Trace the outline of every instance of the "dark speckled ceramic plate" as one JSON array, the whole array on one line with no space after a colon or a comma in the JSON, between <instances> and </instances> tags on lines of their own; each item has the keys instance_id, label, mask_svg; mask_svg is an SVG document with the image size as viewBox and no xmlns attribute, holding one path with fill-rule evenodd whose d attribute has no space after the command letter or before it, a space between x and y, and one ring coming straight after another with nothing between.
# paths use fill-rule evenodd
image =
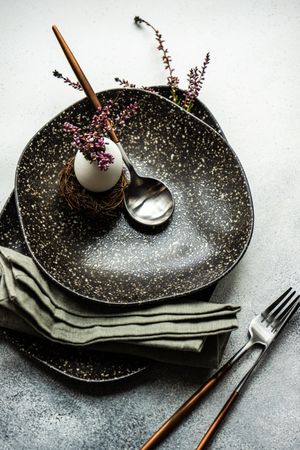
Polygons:
<instances>
[{"instance_id":1,"label":"dark speckled ceramic plate","mask_svg":"<svg viewBox=\"0 0 300 450\"><path fill-rule=\"evenodd\" d=\"M24 354L53 370L67 377L87 382L100 383L120 380L135 375L140 372L151 366L151 362L140 357L128 355L96 351L88 348L81 349L56 343L10 330L0 328L0 339L4 339L14 345ZM14 195L11 195L0 214L0 245L13 249L24 254L29 255L19 222L16 208ZM209 300L209 296L205 299Z\"/></svg>"},{"instance_id":2,"label":"dark speckled ceramic plate","mask_svg":"<svg viewBox=\"0 0 300 450\"><path fill-rule=\"evenodd\" d=\"M142 229L132 225L122 213L115 221L104 226L72 212L58 194L58 174L65 160L73 154L69 139L62 130L65 120L82 125L86 124L93 111L86 99L74 104L56 117L41 129L28 144L19 161L16 176L16 190L18 207L21 223L30 252L42 269L54 280L67 289L85 298L111 304L129 304L150 302L188 294L212 285L232 269L243 255L249 243L253 227L253 210L250 192L245 174L237 157L221 133L162 97L145 91L117 89L100 93L100 99L104 103L109 99L118 97L118 109L131 102L138 101L139 112L122 131L121 138L123 144L139 173L163 179L172 191L176 205L171 221L166 227L156 230ZM198 115L211 118L207 109L197 102Z\"/></svg>"}]
</instances>

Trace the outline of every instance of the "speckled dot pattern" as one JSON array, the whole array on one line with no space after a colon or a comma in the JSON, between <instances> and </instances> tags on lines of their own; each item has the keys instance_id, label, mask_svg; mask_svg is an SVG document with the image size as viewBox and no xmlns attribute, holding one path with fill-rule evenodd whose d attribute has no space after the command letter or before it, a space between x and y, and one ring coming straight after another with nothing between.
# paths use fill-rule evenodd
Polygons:
<instances>
[{"instance_id":1,"label":"speckled dot pattern","mask_svg":"<svg viewBox=\"0 0 300 450\"><path fill-rule=\"evenodd\" d=\"M88 349L79 349L57 344L50 341L45 341L41 339L13 331L0 328L0 337L13 344L20 351L26 355L60 374L76 380L91 383L99 383L117 381L137 374L147 368L150 363L144 359L129 355L124 355L112 353L105 353Z\"/></svg>"},{"instance_id":2,"label":"speckled dot pattern","mask_svg":"<svg viewBox=\"0 0 300 450\"><path fill-rule=\"evenodd\" d=\"M0 339L4 339L14 345L23 353L27 356L38 361L49 368L65 376L86 382L95 383L116 381L136 374L146 369L151 363L143 358L134 356L90 350L89 348L80 349L65 345L61 345L50 341L12 331L0 328ZM29 255L19 222L16 208L14 195L11 195L3 209L0 215L0 245L13 249L23 254Z\"/></svg>"},{"instance_id":3,"label":"speckled dot pattern","mask_svg":"<svg viewBox=\"0 0 300 450\"><path fill-rule=\"evenodd\" d=\"M171 190L175 200L175 211L168 225L159 230L143 229L135 226L122 214L110 223L103 224L88 219L70 210L58 193L58 174L64 163L74 152L69 138L63 131L63 122L68 121L83 126L88 123L93 111L86 98L64 111L38 132L26 147L18 164L16 180L17 199L21 222L30 252L44 271L59 284L83 297L105 303L126 305L149 302L179 296L199 290L214 283L234 267L244 253L249 243L253 227L253 207L248 183L239 160L219 130L214 130L196 117L158 95L144 91L117 89L100 93L99 97L103 104L108 100L117 98L116 109L121 109L130 102L138 101L139 112L120 133L122 143L137 170L141 174L158 178L165 182ZM198 101L197 106L198 116L209 116L208 110Z\"/></svg>"},{"instance_id":4,"label":"speckled dot pattern","mask_svg":"<svg viewBox=\"0 0 300 450\"><path fill-rule=\"evenodd\" d=\"M0 245L6 247L10 248L23 254L30 256L30 253L26 245L18 217L15 200L14 193L12 193L5 204L0 214Z\"/></svg>"}]
</instances>

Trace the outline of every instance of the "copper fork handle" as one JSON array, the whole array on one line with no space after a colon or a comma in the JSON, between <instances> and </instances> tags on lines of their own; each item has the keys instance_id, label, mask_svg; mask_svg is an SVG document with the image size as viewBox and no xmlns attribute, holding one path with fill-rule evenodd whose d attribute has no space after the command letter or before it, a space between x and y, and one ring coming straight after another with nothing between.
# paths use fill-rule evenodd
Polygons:
<instances>
[{"instance_id":1,"label":"copper fork handle","mask_svg":"<svg viewBox=\"0 0 300 450\"><path fill-rule=\"evenodd\" d=\"M176 426L186 417L189 412L191 412L203 396L214 387L225 374L233 365L229 362L218 371L189 398L158 430L155 433L141 448L140 450L149 450L155 448Z\"/></svg>"},{"instance_id":2,"label":"copper fork handle","mask_svg":"<svg viewBox=\"0 0 300 450\"><path fill-rule=\"evenodd\" d=\"M201 440L199 444L196 449L197 450L203 450L215 433L218 427L230 409L232 405L236 399L239 393L235 390L231 395L211 425Z\"/></svg>"},{"instance_id":3,"label":"copper fork handle","mask_svg":"<svg viewBox=\"0 0 300 450\"><path fill-rule=\"evenodd\" d=\"M159 429L155 433L141 448L140 450L149 450L153 449L178 426L181 421L193 410L199 402L201 398L215 386L224 376L229 370L253 345L249 340L243 347L239 349L235 355L226 363L201 386Z\"/></svg>"}]
</instances>

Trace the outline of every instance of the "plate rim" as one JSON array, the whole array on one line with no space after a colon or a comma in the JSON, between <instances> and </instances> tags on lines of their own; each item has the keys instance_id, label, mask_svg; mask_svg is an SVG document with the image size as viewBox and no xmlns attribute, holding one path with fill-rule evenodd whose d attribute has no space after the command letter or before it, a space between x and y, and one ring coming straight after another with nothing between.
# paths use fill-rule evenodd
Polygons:
<instances>
[{"instance_id":1,"label":"plate rim","mask_svg":"<svg viewBox=\"0 0 300 450\"><path fill-rule=\"evenodd\" d=\"M55 373L79 383L96 384L117 383L132 377L136 377L154 366L155 361L138 355L128 355L130 357L135 358L142 361L141 366L133 370L129 368L130 372L124 373L113 378L112 377L100 379L85 378L81 378L64 371L53 364L52 364L28 350L28 346L26 344L26 348L20 349L14 341L22 341L24 335L34 343L36 339L43 344L47 342L46 338L40 336L28 335L24 332L13 329L2 327L0 327L0 337L4 336L4 340L8 342L21 353L44 368L50 373L56 372ZM11 201L13 201L16 208L14 188L10 193L0 211L0 224L5 212L7 215L7 209ZM118 352L107 352L99 349L99 355L113 355ZM117 354L125 358L128 356L124 353L119 353ZM54 341L52 342L58 345L67 346L67 344L60 344ZM83 351L85 346L80 349ZM96 355L97 350L94 350ZM17 219L19 221L18 216Z\"/></svg>"},{"instance_id":2,"label":"plate rim","mask_svg":"<svg viewBox=\"0 0 300 450\"><path fill-rule=\"evenodd\" d=\"M71 294L76 296L80 299L87 300L111 307L127 308L165 302L166 301L176 301L176 299L195 294L210 287L219 281L231 272L240 261L244 255L248 248L254 231L254 205L249 183L244 169L239 158L225 136L218 122L210 111L200 99L196 99L213 118L219 126L223 134L221 134L202 120L164 96L154 92L150 92L139 88L114 88L97 92L96 95L99 96L104 93L110 93L128 91L145 93L150 96L155 96L169 103L174 107L193 117L194 120L198 121L203 125L208 128L221 139L225 142L236 160L243 176L249 200L249 209L251 214L250 229L247 240L242 250L239 255L234 261L229 268L220 275L204 285L200 287L171 295L150 298L146 300L129 301L126 303L121 303L117 301L108 301L102 298L97 298L82 294L63 284L59 281L55 279L39 261L32 250L26 234L19 203L18 194L18 179L20 164L24 154L31 143L40 132L40 131L64 112L70 108L84 101L88 102L87 96L70 105L50 119L40 128L26 144L18 160L15 173L15 185L14 189L15 199L19 221L25 242L31 256L39 268L55 283ZM160 85L156 88L167 86Z\"/></svg>"}]
</instances>

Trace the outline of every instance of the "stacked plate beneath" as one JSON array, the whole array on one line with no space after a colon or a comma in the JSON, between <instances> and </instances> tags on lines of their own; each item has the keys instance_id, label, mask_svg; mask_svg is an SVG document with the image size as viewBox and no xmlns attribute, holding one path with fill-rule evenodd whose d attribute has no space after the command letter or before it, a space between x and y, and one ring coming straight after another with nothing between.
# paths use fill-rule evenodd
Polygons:
<instances>
[{"instance_id":1,"label":"stacked plate beneath","mask_svg":"<svg viewBox=\"0 0 300 450\"><path fill-rule=\"evenodd\" d=\"M104 228L69 210L57 192L57 176L64 162L73 152L62 131L63 121L70 121L82 126L88 121L92 111L87 101L83 100L70 107L46 125L30 142L23 152L17 169L16 186L17 207L22 230L18 222L14 198L10 199L2 214L0 224L0 244L31 255L46 274L55 282L87 301L96 301L113 305L127 305L151 302L189 294L203 289L203 300L209 300L212 290L203 288L211 287L238 262L249 244L253 227L253 210L249 187L243 170L235 154L228 144L216 120L201 102L196 102L193 112L199 118L206 121L210 126L157 95L137 90L115 90L99 93L102 102L114 97L118 109L133 101L139 103L139 113L123 131L122 142L140 173L159 177L170 186L176 202L174 217L166 227L158 229L143 229L129 222L122 214ZM23 351L62 373L89 381L105 381L123 378L143 370L147 365L142 358L78 350L56 344L46 345L43 340L4 332L5 337L15 342ZM168 88L158 87L160 94L168 97Z\"/></svg>"}]
</instances>

